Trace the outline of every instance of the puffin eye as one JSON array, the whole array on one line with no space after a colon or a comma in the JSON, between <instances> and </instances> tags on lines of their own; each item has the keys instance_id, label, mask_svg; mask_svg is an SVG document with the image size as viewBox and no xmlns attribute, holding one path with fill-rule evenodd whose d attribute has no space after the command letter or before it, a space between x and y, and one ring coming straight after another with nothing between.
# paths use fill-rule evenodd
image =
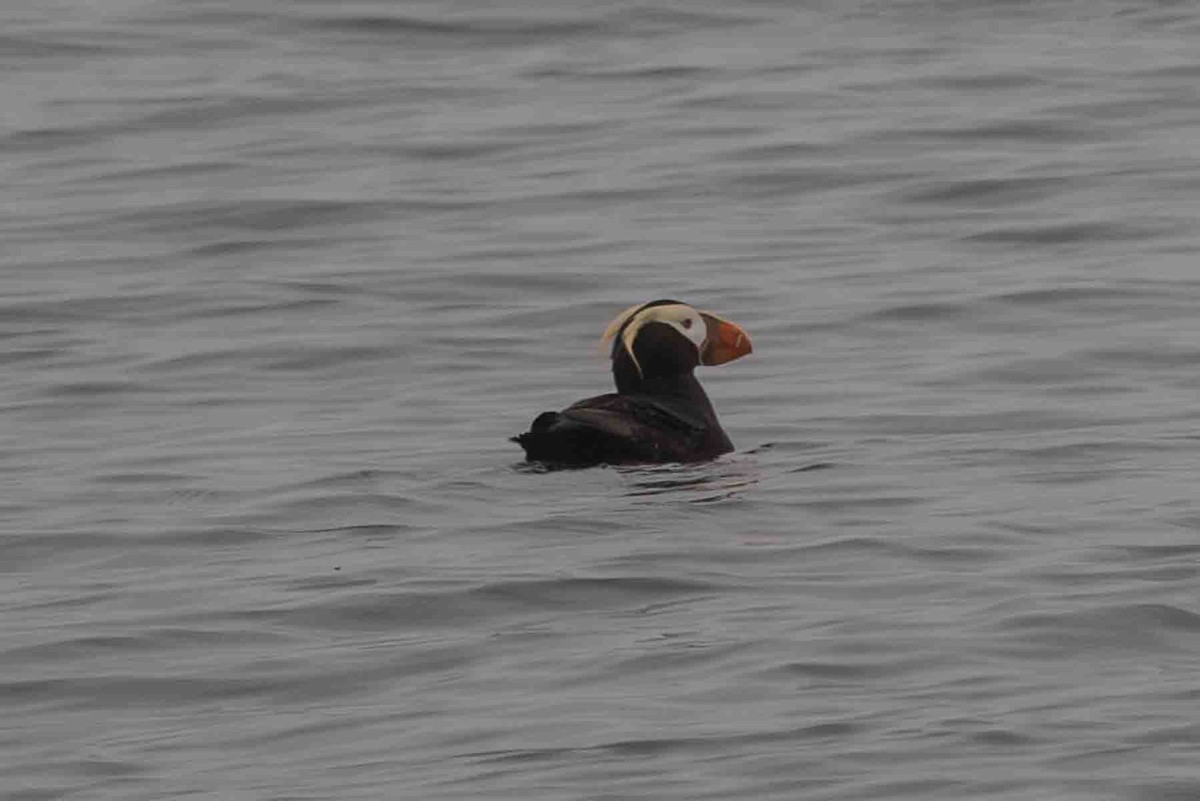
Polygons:
<instances>
[{"instance_id":1,"label":"puffin eye","mask_svg":"<svg viewBox=\"0 0 1200 801\"><path fill-rule=\"evenodd\" d=\"M690 329L693 324L692 318L684 318L681 324L686 329Z\"/></svg>"}]
</instances>

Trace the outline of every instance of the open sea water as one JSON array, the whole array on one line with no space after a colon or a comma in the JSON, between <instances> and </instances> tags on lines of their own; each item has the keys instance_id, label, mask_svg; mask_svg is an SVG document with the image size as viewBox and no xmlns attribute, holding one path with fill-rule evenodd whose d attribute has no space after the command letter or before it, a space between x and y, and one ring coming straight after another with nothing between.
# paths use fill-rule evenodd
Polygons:
<instances>
[{"instance_id":1,"label":"open sea water","mask_svg":"<svg viewBox=\"0 0 1200 801\"><path fill-rule=\"evenodd\" d=\"M1200 5L1166 0L741 2L261 0L15 0L0 12L0 799L48 799L1118 799L1164 801L1200 798ZM740 321L755 338L754 356L701 374L739 452L705 465L547 472L525 467L509 441L537 415L612 386L597 337L621 308L667 295Z\"/></svg>"}]
</instances>

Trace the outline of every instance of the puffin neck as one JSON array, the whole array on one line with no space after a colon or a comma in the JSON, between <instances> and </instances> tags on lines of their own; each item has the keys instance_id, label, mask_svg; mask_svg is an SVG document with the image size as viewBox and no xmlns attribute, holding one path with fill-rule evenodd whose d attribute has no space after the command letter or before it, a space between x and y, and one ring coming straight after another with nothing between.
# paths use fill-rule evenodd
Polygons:
<instances>
[{"instance_id":1,"label":"puffin neck","mask_svg":"<svg viewBox=\"0 0 1200 801\"><path fill-rule=\"evenodd\" d=\"M656 370L647 374L638 366L624 348L616 348L614 352L612 370L618 393L628 395L638 394L656 396L682 398L703 397L704 393L693 373L694 368L667 372Z\"/></svg>"},{"instance_id":2,"label":"puffin neck","mask_svg":"<svg viewBox=\"0 0 1200 801\"><path fill-rule=\"evenodd\" d=\"M716 414L709 398L691 369L681 372L643 376L626 353L622 351L615 356L613 363L613 374L618 394L644 396L678 412L681 416L709 424L716 423Z\"/></svg>"}]
</instances>

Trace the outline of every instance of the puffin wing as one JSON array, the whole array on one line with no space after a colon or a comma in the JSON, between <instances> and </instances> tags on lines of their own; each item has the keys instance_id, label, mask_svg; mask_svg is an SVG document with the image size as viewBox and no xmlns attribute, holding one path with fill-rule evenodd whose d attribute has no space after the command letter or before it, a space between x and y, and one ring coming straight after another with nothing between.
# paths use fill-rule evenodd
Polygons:
<instances>
[{"instance_id":1,"label":"puffin wing","mask_svg":"<svg viewBox=\"0 0 1200 801\"><path fill-rule=\"evenodd\" d=\"M589 424L618 436L635 437L648 433L643 429L686 431L703 427L674 412L663 405L647 398L634 395L608 394L580 401L564 410L561 415L571 420Z\"/></svg>"},{"instance_id":2,"label":"puffin wing","mask_svg":"<svg viewBox=\"0 0 1200 801\"><path fill-rule=\"evenodd\" d=\"M580 401L559 413L545 412L533 421L530 432L513 438L525 448L528 459L573 464L618 463L686 460L704 431L703 427L650 399L632 395L608 394Z\"/></svg>"}]
</instances>

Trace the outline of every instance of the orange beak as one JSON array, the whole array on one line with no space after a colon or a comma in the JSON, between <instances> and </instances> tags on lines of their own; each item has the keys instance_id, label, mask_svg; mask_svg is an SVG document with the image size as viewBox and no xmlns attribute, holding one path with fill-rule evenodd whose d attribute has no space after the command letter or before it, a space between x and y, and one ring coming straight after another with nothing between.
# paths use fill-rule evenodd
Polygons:
<instances>
[{"instance_id":1,"label":"orange beak","mask_svg":"<svg viewBox=\"0 0 1200 801\"><path fill-rule=\"evenodd\" d=\"M707 329L707 338L701 354L700 363L704 365L719 365L739 358L752 352L752 345L748 335L739 325L707 312L700 312Z\"/></svg>"}]
</instances>

